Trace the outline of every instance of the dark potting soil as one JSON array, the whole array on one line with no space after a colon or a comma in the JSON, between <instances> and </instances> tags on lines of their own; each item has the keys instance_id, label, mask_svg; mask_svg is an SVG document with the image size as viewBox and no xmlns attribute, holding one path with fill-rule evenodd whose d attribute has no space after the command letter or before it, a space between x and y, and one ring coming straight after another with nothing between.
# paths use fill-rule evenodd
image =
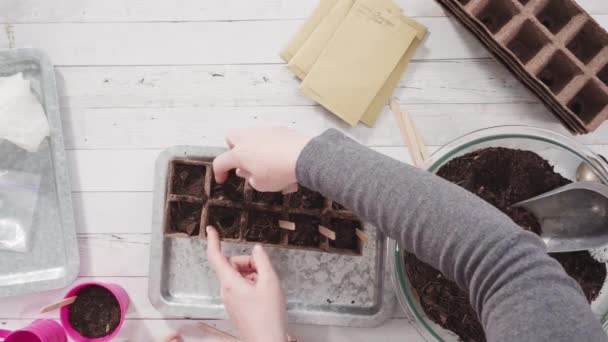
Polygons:
<instances>
[{"instance_id":1,"label":"dark potting soil","mask_svg":"<svg viewBox=\"0 0 608 342\"><path fill-rule=\"evenodd\" d=\"M289 199L289 206L294 208L311 209L322 209L325 203L325 199L322 195L303 186L299 186L298 191L292 194Z\"/></svg>"},{"instance_id":2,"label":"dark potting soil","mask_svg":"<svg viewBox=\"0 0 608 342\"><path fill-rule=\"evenodd\" d=\"M200 197L203 195L204 189L205 167L201 166L175 163L174 166L174 172L172 188L173 194Z\"/></svg>"},{"instance_id":3,"label":"dark potting soil","mask_svg":"<svg viewBox=\"0 0 608 342\"><path fill-rule=\"evenodd\" d=\"M68 307L68 319L72 327L84 337L97 338L109 335L116 329L120 322L121 318L121 313L118 301L110 291L100 286L88 286L79 290L76 294L76 301Z\"/></svg>"},{"instance_id":4,"label":"dark potting soil","mask_svg":"<svg viewBox=\"0 0 608 342\"><path fill-rule=\"evenodd\" d=\"M212 180L211 193L211 197L216 199L225 200L230 200L236 202L242 202L244 198L244 191L245 183L244 179L237 176L235 171L233 170L229 172L227 180L222 184L215 183L215 179Z\"/></svg>"},{"instance_id":5,"label":"dark potting soil","mask_svg":"<svg viewBox=\"0 0 608 342\"><path fill-rule=\"evenodd\" d=\"M533 152L500 148L488 148L455 158L439 169L437 175L458 185L479 196L506 214L524 229L540 234L541 229L538 220L530 213L520 208L510 208L511 205L570 183L569 180L556 173L548 162ZM486 340L482 327L474 310L470 305L468 293L460 288L452 281L445 278L440 272L417 259L413 254L405 253L405 270L419 299L421 305L428 317L441 326L454 332L465 342L472 341L481 342ZM560 262L568 274L580 284L589 302L598 295L606 276L606 266L592 258L588 251L580 252L552 254L551 256Z\"/></svg>"},{"instance_id":6,"label":"dark potting soil","mask_svg":"<svg viewBox=\"0 0 608 342\"><path fill-rule=\"evenodd\" d=\"M244 233L245 241L276 244L280 242L281 238L281 229L279 226L280 215L276 213L256 211L250 211L248 219L248 223Z\"/></svg>"},{"instance_id":7,"label":"dark potting soil","mask_svg":"<svg viewBox=\"0 0 608 342\"><path fill-rule=\"evenodd\" d=\"M298 246L315 247L319 247L320 239L320 234L318 228L322 221L319 218L305 215L294 214L289 216L289 220L295 223L296 229L297 230L289 232L288 241L289 244Z\"/></svg>"},{"instance_id":8,"label":"dark potting soil","mask_svg":"<svg viewBox=\"0 0 608 342\"><path fill-rule=\"evenodd\" d=\"M335 248L356 250L358 247L358 238L356 234L356 229L361 227L361 223L356 221L351 220L339 219L332 219L331 224L331 229L335 232L336 236L336 240L329 240L329 245Z\"/></svg>"},{"instance_id":9,"label":"dark potting soil","mask_svg":"<svg viewBox=\"0 0 608 342\"><path fill-rule=\"evenodd\" d=\"M208 213L208 224L214 226L217 230L221 238L237 239L239 237L240 223L241 213L239 209L221 207L211 206Z\"/></svg>"},{"instance_id":10,"label":"dark potting soil","mask_svg":"<svg viewBox=\"0 0 608 342\"><path fill-rule=\"evenodd\" d=\"M171 231L185 233L191 236L195 236L199 234L200 230L200 224L202 208L201 204L186 202L172 202L170 205L170 227Z\"/></svg>"},{"instance_id":11,"label":"dark potting soil","mask_svg":"<svg viewBox=\"0 0 608 342\"><path fill-rule=\"evenodd\" d=\"M260 192L254 191L253 194L253 201L254 203L258 203L267 204L275 206L281 206L283 203L283 194L280 192Z\"/></svg>"}]
</instances>

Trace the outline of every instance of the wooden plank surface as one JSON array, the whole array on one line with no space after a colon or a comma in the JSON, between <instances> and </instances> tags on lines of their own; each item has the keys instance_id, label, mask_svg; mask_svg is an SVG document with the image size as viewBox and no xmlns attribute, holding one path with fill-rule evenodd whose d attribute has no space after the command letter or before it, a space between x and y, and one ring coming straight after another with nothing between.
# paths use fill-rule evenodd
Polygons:
<instances>
[{"instance_id":1,"label":"wooden plank surface","mask_svg":"<svg viewBox=\"0 0 608 342\"><path fill-rule=\"evenodd\" d=\"M76 22L80 23L95 22L112 22L197 21L254 20L303 19L313 10L318 0L261 0L255 2L255 7L251 5L251 0L180 0L178 6L171 2L163 1L123 0L107 0L103 1L91 0L5 0L0 3L0 23ZM409 16L426 17L445 16L443 9L435 1L425 0L395 0ZM608 3L601 0L578 0L577 2L591 14L608 14Z\"/></svg>"},{"instance_id":2,"label":"wooden plank surface","mask_svg":"<svg viewBox=\"0 0 608 342\"><path fill-rule=\"evenodd\" d=\"M178 3L157 0L2 0L0 4L0 48L33 46L44 49L56 65L62 112L82 266L78 282L95 280L118 283L125 287L132 297L132 306L118 340L155 341L175 330L184 331L188 341L213 341L191 330L192 320L164 319L147 300L147 280L150 238L154 162L161 149L178 144L224 146L224 131L233 126L286 125L310 134L317 134L328 128L337 128L363 143L398 160L410 162L391 114L383 113L376 128L349 127L297 92L298 82L286 69L277 53L316 5L317 0L182 0ZM568 134L545 108L464 29L432 0L397 0L407 13L429 27L430 33L394 93L411 115L431 151L459 136L488 126L520 124L537 126ZM289 328L304 341L371 341L381 337L387 341L424 341L415 324L398 310L393 319L377 329L353 329L334 327L293 326ZM18 328L37 317L40 308L62 297L65 289L0 300L0 328ZM592 134L575 139L608 156L608 124ZM608 27L608 2L601 0L578 0L579 4L591 13L604 27ZM221 328L234 332L227 321L212 321ZM56 312L42 317L56 318Z\"/></svg>"}]
</instances>

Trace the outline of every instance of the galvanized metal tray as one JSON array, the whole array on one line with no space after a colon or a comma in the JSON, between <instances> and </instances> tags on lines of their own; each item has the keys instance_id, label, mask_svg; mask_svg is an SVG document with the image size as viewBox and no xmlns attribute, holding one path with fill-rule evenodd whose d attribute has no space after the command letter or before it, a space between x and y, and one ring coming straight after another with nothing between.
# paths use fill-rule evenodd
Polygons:
<instances>
[{"instance_id":1,"label":"galvanized metal tray","mask_svg":"<svg viewBox=\"0 0 608 342\"><path fill-rule=\"evenodd\" d=\"M363 248L362 256L341 255L310 251L290 250L273 247L266 248L280 277L287 297L288 319L293 323L366 327L377 326L392 315L396 300L390 281L390 273L386 266L387 240L374 226L366 225L365 230L369 237L369 243ZM162 152L156 162L149 281L149 297L153 305L166 316L222 319L227 317L220 299L219 284L206 259L206 242L202 240L163 237L163 215L166 192L168 166L171 160L182 158L205 160L210 160L225 150L220 148L185 146L176 146ZM250 245L231 243L223 243L224 254L231 255L250 253Z\"/></svg>"},{"instance_id":2,"label":"galvanized metal tray","mask_svg":"<svg viewBox=\"0 0 608 342\"><path fill-rule=\"evenodd\" d=\"M41 51L33 49L16 49L0 51L0 78L20 72L31 81L32 91L41 103L47 116L50 127L50 138L44 139L37 153L29 153L6 141L0 140L0 169L8 169L24 171L41 175L39 195L32 226L31 249L26 253L0 251L0 297L43 291L65 287L77 277L79 266L79 257L71 198L70 182L68 176L54 70L49 60Z\"/></svg>"}]
</instances>

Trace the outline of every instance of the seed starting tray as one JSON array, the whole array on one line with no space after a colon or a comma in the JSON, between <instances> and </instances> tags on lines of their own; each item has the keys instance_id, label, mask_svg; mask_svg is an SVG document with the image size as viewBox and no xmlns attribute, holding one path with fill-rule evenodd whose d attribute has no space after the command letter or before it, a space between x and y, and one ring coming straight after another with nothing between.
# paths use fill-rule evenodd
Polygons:
<instances>
[{"instance_id":1,"label":"seed starting tray","mask_svg":"<svg viewBox=\"0 0 608 342\"><path fill-rule=\"evenodd\" d=\"M209 162L226 149L194 146L177 146L166 150L157 158L155 175L149 281L149 295L151 303L166 317L175 317L227 319L220 297L220 288L215 274L206 261L207 242L202 227L209 223L218 227L223 240L222 251L227 256L249 254L258 236L257 229L249 233L247 223L263 212L293 224L295 230L280 228L280 236L270 234L278 243L268 243L266 249L281 281L287 300L288 320L293 323L363 327L377 326L392 316L396 301L386 262L386 238L373 226L357 221L353 214L338 204L306 190L288 195L261 193L247 187L234 176L221 186L214 183ZM333 229L338 241L342 231L331 220L358 222L347 227L351 237L355 226L365 233L366 243L359 242L361 235L357 236L357 245L341 246L332 245L323 234L298 234L303 228L318 231L318 219L327 230ZM178 205L185 207L173 209L191 214L179 216L184 220L171 220L171 208ZM314 221L304 226L298 215ZM199 171L185 173L183 167Z\"/></svg>"},{"instance_id":2,"label":"seed starting tray","mask_svg":"<svg viewBox=\"0 0 608 342\"><path fill-rule=\"evenodd\" d=\"M313 250L332 253L360 255L366 237L361 223L354 215L339 204L325 198L320 194L300 186L297 192L285 195L280 192L258 192L232 171L223 185L216 183L211 162L188 159L178 159L170 162L168 177L168 194L165 209L165 236L206 239L206 226L211 225L215 227L224 241L246 243L261 243L265 245L276 245L286 248ZM331 240L319 231L331 236L335 233L335 239Z\"/></svg>"},{"instance_id":3,"label":"seed starting tray","mask_svg":"<svg viewBox=\"0 0 608 342\"><path fill-rule=\"evenodd\" d=\"M456 17L523 83L538 96L571 131L582 134L591 132L600 126L608 117L608 33L579 6L571 0L437 0Z\"/></svg>"},{"instance_id":4,"label":"seed starting tray","mask_svg":"<svg viewBox=\"0 0 608 342\"><path fill-rule=\"evenodd\" d=\"M41 50L25 48L0 51L0 77L10 76L20 72L31 82L31 90L43 106L50 128L50 136L41 143L38 151L30 153L7 141L0 141L0 173L4 170L13 170L37 174L41 177L32 224L31 247L28 252L22 253L7 251L0 251L0 297L5 297L51 290L66 287L75 280L78 274L80 261L70 186L61 122L61 115L57 92L54 69L50 60ZM6 194L0 188L0 208Z\"/></svg>"}]
</instances>

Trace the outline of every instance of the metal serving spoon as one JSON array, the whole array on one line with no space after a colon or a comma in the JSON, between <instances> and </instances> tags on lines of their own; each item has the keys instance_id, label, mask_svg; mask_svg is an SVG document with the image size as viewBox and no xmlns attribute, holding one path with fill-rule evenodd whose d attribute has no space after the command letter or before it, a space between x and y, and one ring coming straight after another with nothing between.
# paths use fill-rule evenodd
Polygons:
<instances>
[{"instance_id":1,"label":"metal serving spoon","mask_svg":"<svg viewBox=\"0 0 608 342\"><path fill-rule=\"evenodd\" d=\"M549 252L564 252L586 250L601 247L608 244L608 187L598 182L583 181L573 183L544 194L516 204L513 206L525 208L538 218L542 228L541 237L546 244Z\"/></svg>"}]
</instances>

